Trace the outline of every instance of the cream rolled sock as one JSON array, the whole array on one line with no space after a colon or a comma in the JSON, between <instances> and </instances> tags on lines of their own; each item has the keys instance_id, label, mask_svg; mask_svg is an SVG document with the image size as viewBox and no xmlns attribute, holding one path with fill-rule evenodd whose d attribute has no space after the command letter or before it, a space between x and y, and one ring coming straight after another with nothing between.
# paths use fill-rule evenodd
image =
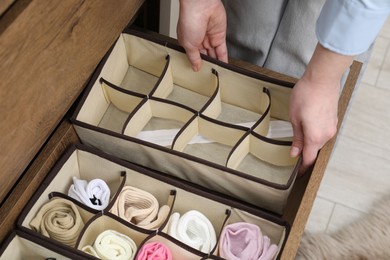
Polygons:
<instances>
[{"instance_id":1,"label":"cream rolled sock","mask_svg":"<svg viewBox=\"0 0 390 260\"><path fill-rule=\"evenodd\" d=\"M93 246L87 245L82 248L82 251L95 256L101 259L106 260L133 260L137 249L135 242L129 237L125 235L114 230L106 230L99 234L94 243Z\"/></svg>"},{"instance_id":2,"label":"cream rolled sock","mask_svg":"<svg viewBox=\"0 0 390 260\"><path fill-rule=\"evenodd\" d=\"M96 257L99 258L99 257L97 253L94 248L90 245L85 245L87 246L82 247L81 251L82 251L88 254Z\"/></svg>"}]
</instances>

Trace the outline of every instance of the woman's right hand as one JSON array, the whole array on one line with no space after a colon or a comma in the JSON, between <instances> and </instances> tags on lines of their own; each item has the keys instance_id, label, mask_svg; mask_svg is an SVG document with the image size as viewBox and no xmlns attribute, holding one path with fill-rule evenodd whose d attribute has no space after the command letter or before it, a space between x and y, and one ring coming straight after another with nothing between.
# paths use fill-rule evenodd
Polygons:
<instances>
[{"instance_id":1,"label":"woman's right hand","mask_svg":"<svg viewBox=\"0 0 390 260\"><path fill-rule=\"evenodd\" d=\"M180 6L179 19L177 27L177 34L179 42L185 50L188 58L194 71L199 71L201 67L201 60L200 53L208 55L224 62L228 62L228 58L226 44L226 12L220 0L180 0Z\"/></svg>"}]
</instances>

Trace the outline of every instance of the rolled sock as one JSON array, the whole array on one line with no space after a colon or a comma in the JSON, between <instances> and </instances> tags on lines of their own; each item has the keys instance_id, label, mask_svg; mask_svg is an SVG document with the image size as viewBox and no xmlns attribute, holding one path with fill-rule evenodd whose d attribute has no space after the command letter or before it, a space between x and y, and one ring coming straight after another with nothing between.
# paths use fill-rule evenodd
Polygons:
<instances>
[{"instance_id":1,"label":"rolled sock","mask_svg":"<svg viewBox=\"0 0 390 260\"><path fill-rule=\"evenodd\" d=\"M219 245L219 252L220 256L226 259L233 260L270 260L274 258L276 254L278 249L276 245L270 245L271 243L270 239L266 236L263 236L262 232L258 226L250 223L240 222L227 225L223 230L221 234Z\"/></svg>"},{"instance_id":2,"label":"rolled sock","mask_svg":"<svg viewBox=\"0 0 390 260\"><path fill-rule=\"evenodd\" d=\"M85 245L87 246L82 247L81 251L82 251L88 254L99 258L98 254L97 253L94 248L90 245Z\"/></svg>"},{"instance_id":3,"label":"rolled sock","mask_svg":"<svg viewBox=\"0 0 390 260\"><path fill-rule=\"evenodd\" d=\"M260 260L262 260L273 259L276 255L278 251L278 246L274 244L273 243L272 245L270 240L267 236L263 236L264 240L263 250L261 255L259 259Z\"/></svg>"},{"instance_id":4,"label":"rolled sock","mask_svg":"<svg viewBox=\"0 0 390 260\"><path fill-rule=\"evenodd\" d=\"M77 208L73 203L64 199L60 198L54 198L40 208L35 217L31 220L30 225L31 228L45 236L49 237L62 243L70 246L74 247L81 231L84 225L83 221Z\"/></svg>"},{"instance_id":5,"label":"rolled sock","mask_svg":"<svg viewBox=\"0 0 390 260\"><path fill-rule=\"evenodd\" d=\"M216 236L214 228L212 224L207 217L198 211L192 210L187 212L180 217L180 214L176 212L171 215L168 226L168 234L182 242L202 252L206 253L210 253L216 244Z\"/></svg>"},{"instance_id":6,"label":"rolled sock","mask_svg":"<svg viewBox=\"0 0 390 260\"><path fill-rule=\"evenodd\" d=\"M162 206L159 210L159 204L156 198L150 193L140 189L133 187L129 186L125 186L120 193L118 197L110 211L112 213L127 221L132 223L140 227L147 229L155 229L161 226L167 217L170 211L170 207L166 205Z\"/></svg>"},{"instance_id":7,"label":"rolled sock","mask_svg":"<svg viewBox=\"0 0 390 260\"><path fill-rule=\"evenodd\" d=\"M135 242L129 237L114 230L106 230L99 234L94 243L93 247L89 246L84 246L82 249L83 251L92 255L96 254L98 258L106 260L130 260L134 259L135 253L137 249Z\"/></svg>"},{"instance_id":8,"label":"rolled sock","mask_svg":"<svg viewBox=\"0 0 390 260\"><path fill-rule=\"evenodd\" d=\"M141 249L140 249L136 258L136 260L172 260L172 256L171 252L169 248L163 244L158 242L153 242L145 244L144 244Z\"/></svg>"},{"instance_id":9,"label":"rolled sock","mask_svg":"<svg viewBox=\"0 0 390 260\"><path fill-rule=\"evenodd\" d=\"M110 190L107 184L103 180L99 179L94 179L88 182L84 180L78 179L77 177L73 177L73 183L70 187L68 191L68 195L78 201L94 209L99 210L103 210L108 206L110 197Z\"/></svg>"}]
</instances>

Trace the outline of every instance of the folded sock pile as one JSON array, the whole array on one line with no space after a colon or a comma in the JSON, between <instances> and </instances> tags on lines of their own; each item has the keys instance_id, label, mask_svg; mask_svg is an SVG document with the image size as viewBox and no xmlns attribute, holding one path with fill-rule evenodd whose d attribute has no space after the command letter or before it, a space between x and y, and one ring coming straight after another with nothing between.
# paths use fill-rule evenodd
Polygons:
<instances>
[{"instance_id":1,"label":"folded sock pile","mask_svg":"<svg viewBox=\"0 0 390 260\"><path fill-rule=\"evenodd\" d=\"M137 255L136 260L172 260L172 256L171 252L169 248L163 244L158 242L150 242L152 243L147 243L142 246Z\"/></svg>"},{"instance_id":2,"label":"folded sock pile","mask_svg":"<svg viewBox=\"0 0 390 260\"><path fill-rule=\"evenodd\" d=\"M270 260L274 258L278 250L277 246L271 243L270 239L266 236L264 236L258 226L250 223L238 222L226 226L223 230L221 234L219 245L219 252L220 256L226 259L233 260Z\"/></svg>"},{"instance_id":3,"label":"folded sock pile","mask_svg":"<svg viewBox=\"0 0 390 260\"><path fill-rule=\"evenodd\" d=\"M47 203L42 206L30 223L30 227L34 230L46 236L56 240L64 244L74 247L76 243L78 237L84 225L83 221L77 208L74 203L61 198L54 198Z\"/></svg>"},{"instance_id":4,"label":"folded sock pile","mask_svg":"<svg viewBox=\"0 0 390 260\"><path fill-rule=\"evenodd\" d=\"M118 197L110 211L112 213L140 227L147 229L155 229L161 226L161 225L166 219L170 211L170 207L166 205L162 206L159 210L159 204L156 198L150 193L140 189L133 187L129 186L125 186L120 193Z\"/></svg>"},{"instance_id":5,"label":"folded sock pile","mask_svg":"<svg viewBox=\"0 0 390 260\"><path fill-rule=\"evenodd\" d=\"M73 177L73 184L69 187L68 195L76 200L81 202L86 205L92 208L97 210L101 210L105 209L108 205L110 197L110 190L106 182L100 179L94 179L88 182L84 180L78 179L77 177Z\"/></svg>"},{"instance_id":6,"label":"folded sock pile","mask_svg":"<svg viewBox=\"0 0 390 260\"><path fill-rule=\"evenodd\" d=\"M134 259L135 253L137 249L135 242L127 236L114 230L106 230L99 234L94 243L92 247L91 245L84 246L81 250L89 254L104 260L130 260Z\"/></svg>"},{"instance_id":7,"label":"folded sock pile","mask_svg":"<svg viewBox=\"0 0 390 260\"><path fill-rule=\"evenodd\" d=\"M210 253L216 244L216 236L214 228L212 224L207 217L198 211L194 210L191 210L182 215L181 217L179 213L173 213L170 218L168 225L168 234L182 242L192 247L205 253Z\"/></svg>"}]
</instances>

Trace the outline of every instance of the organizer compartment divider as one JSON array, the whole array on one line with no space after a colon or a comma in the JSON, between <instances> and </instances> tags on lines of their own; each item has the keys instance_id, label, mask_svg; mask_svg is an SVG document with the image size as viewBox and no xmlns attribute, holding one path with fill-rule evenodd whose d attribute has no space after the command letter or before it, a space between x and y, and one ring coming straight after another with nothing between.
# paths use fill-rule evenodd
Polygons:
<instances>
[{"instance_id":1,"label":"organizer compartment divider","mask_svg":"<svg viewBox=\"0 0 390 260\"><path fill-rule=\"evenodd\" d=\"M263 93L261 97L261 107L262 115L258 121L250 128L256 133L265 136L268 134L269 129L270 125L271 109L271 96L270 92L267 88L263 88Z\"/></svg>"},{"instance_id":2,"label":"organizer compartment divider","mask_svg":"<svg viewBox=\"0 0 390 260\"><path fill-rule=\"evenodd\" d=\"M208 118L200 114L192 123L187 125L183 132L192 133L192 137L190 134L185 135L186 140L179 135L175 142L173 149L178 150L179 148L181 152L218 164L222 166L226 166L226 163L231 150L248 132L247 128L236 126L230 126L219 122L210 118ZM186 145L182 144L187 141Z\"/></svg>"},{"instance_id":3,"label":"organizer compartment divider","mask_svg":"<svg viewBox=\"0 0 390 260\"><path fill-rule=\"evenodd\" d=\"M179 130L194 116L196 112L179 104L178 105L164 100L151 97L143 102L140 107L131 114L124 126L123 133L125 135L147 140L148 141L153 143L155 142L160 145L169 147L173 144L167 139L159 140L156 136L160 136L153 132L155 132L161 129L162 131L171 130L172 134L171 142L173 142L174 137ZM148 135L140 131L149 131Z\"/></svg>"}]
</instances>

